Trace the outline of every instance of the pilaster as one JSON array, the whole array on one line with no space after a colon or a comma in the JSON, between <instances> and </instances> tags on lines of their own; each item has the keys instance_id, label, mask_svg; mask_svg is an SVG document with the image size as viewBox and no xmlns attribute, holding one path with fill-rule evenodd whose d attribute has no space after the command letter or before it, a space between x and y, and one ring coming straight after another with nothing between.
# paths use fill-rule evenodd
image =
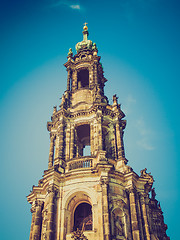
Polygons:
<instances>
[{"instance_id":1,"label":"pilaster","mask_svg":"<svg viewBox=\"0 0 180 240\"><path fill-rule=\"evenodd\" d=\"M36 201L35 204L36 208L35 206L35 215L33 229L32 240L40 240L41 236L42 219L42 212L43 202L41 201Z\"/></svg>"},{"instance_id":2,"label":"pilaster","mask_svg":"<svg viewBox=\"0 0 180 240\"><path fill-rule=\"evenodd\" d=\"M54 143L55 137L53 134L50 138L50 143L49 158L48 169L49 169L53 166L54 154Z\"/></svg>"},{"instance_id":3,"label":"pilaster","mask_svg":"<svg viewBox=\"0 0 180 240\"><path fill-rule=\"evenodd\" d=\"M99 111L97 114L97 132L98 146L98 151L103 150L103 143L102 128L102 112Z\"/></svg>"},{"instance_id":4,"label":"pilaster","mask_svg":"<svg viewBox=\"0 0 180 240\"><path fill-rule=\"evenodd\" d=\"M67 79L67 91L70 91L70 86L71 74L71 70L68 66L67 70L68 74Z\"/></svg>"},{"instance_id":5,"label":"pilaster","mask_svg":"<svg viewBox=\"0 0 180 240\"><path fill-rule=\"evenodd\" d=\"M97 66L98 62L96 60L94 63L94 81L96 86L98 83L98 77L97 74L98 76L97 71Z\"/></svg>"},{"instance_id":6,"label":"pilaster","mask_svg":"<svg viewBox=\"0 0 180 240\"><path fill-rule=\"evenodd\" d=\"M57 156L61 159L63 159L63 155L65 154L63 154L64 144L64 128L63 130L64 127L63 120L61 120L60 125L58 132L59 140L59 156Z\"/></svg>"},{"instance_id":7,"label":"pilaster","mask_svg":"<svg viewBox=\"0 0 180 240\"><path fill-rule=\"evenodd\" d=\"M72 86L72 91L78 90L77 89L77 71L76 68L73 72Z\"/></svg>"},{"instance_id":8,"label":"pilaster","mask_svg":"<svg viewBox=\"0 0 180 240\"><path fill-rule=\"evenodd\" d=\"M132 230L133 240L140 240L140 234L139 230L138 219L136 207L136 197L135 199L136 190L133 188L129 190L129 196L130 208L131 218L131 222Z\"/></svg>"},{"instance_id":9,"label":"pilaster","mask_svg":"<svg viewBox=\"0 0 180 240\"><path fill-rule=\"evenodd\" d=\"M70 158L71 160L74 156L74 147L75 133L74 125L71 125L71 132L70 147Z\"/></svg>"},{"instance_id":10,"label":"pilaster","mask_svg":"<svg viewBox=\"0 0 180 240\"><path fill-rule=\"evenodd\" d=\"M145 195L144 193L140 193L140 201L142 209L142 214L144 222L144 226L146 238L147 240L151 240L150 235L149 229L149 225L147 215L147 213L145 199Z\"/></svg>"},{"instance_id":11,"label":"pilaster","mask_svg":"<svg viewBox=\"0 0 180 240\"><path fill-rule=\"evenodd\" d=\"M55 198L57 194L57 190L54 185L50 185L48 189L48 196L49 200L48 207L48 213L47 230L47 240L54 240L55 232L55 225L54 221L55 215Z\"/></svg>"},{"instance_id":12,"label":"pilaster","mask_svg":"<svg viewBox=\"0 0 180 240\"><path fill-rule=\"evenodd\" d=\"M90 125L90 139L91 151L91 155L94 155L94 126L92 122Z\"/></svg>"},{"instance_id":13,"label":"pilaster","mask_svg":"<svg viewBox=\"0 0 180 240\"><path fill-rule=\"evenodd\" d=\"M104 240L110 240L110 233L109 212L108 194L108 178L106 177L101 177L101 182L102 194L102 198L103 220L104 237Z\"/></svg>"},{"instance_id":14,"label":"pilaster","mask_svg":"<svg viewBox=\"0 0 180 240\"><path fill-rule=\"evenodd\" d=\"M35 221L35 216L36 210L35 206L32 206L31 209L32 216L31 227L29 240L32 240L33 238L33 229Z\"/></svg>"},{"instance_id":15,"label":"pilaster","mask_svg":"<svg viewBox=\"0 0 180 240\"><path fill-rule=\"evenodd\" d=\"M124 158L124 151L123 142L122 133L119 121L119 118L116 122L116 135L117 147L117 151L118 159L121 160Z\"/></svg>"},{"instance_id":16,"label":"pilaster","mask_svg":"<svg viewBox=\"0 0 180 240\"><path fill-rule=\"evenodd\" d=\"M66 147L65 158L67 161L70 157L70 136L71 130L70 129L70 125L68 124L66 128Z\"/></svg>"}]
</instances>

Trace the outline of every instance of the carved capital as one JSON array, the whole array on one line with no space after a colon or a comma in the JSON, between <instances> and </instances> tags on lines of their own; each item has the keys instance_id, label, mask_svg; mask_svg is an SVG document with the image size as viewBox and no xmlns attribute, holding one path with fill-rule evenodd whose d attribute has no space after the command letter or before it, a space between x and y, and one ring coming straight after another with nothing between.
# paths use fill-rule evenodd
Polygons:
<instances>
[{"instance_id":1,"label":"carved capital","mask_svg":"<svg viewBox=\"0 0 180 240\"><path fill-rule=\"evenodd\" d=\"M109 184L109 180L108 177L101 177L100 182L101 186L104 185L108 185Z\"/></svg>"},{"instance_id":2,"label":"carved capital","mask_svg":"<svg viewBox=\"0 0 180 240\"><path fill-rule=\"evenodd\" d=\"M32 214L35 213L36 208L34 207L36 206L32 206L30 210Z\"/></svg>"},{"instance_id":3,"label":"carved capital","mask_svg":"<svg viewBox=\"0 0 180 240\"><path fill-rule=\"evenodd\" d=\"M105 151L102 150L98 152L98 160L99 162L106 161L107 161L106 155L106 151Z\"/></svg>"},{"instance_id":4,"label":"carved capital","mask_svg":"<svg viewBox=\"0 0 180 240\"><path fill-rule=\"evenodd\" d=\"M44 204L44 202L40 200L36 200L35 202L35 206L38 207L42 208Z\"/></svg>"},{"instance_id":5,"label":"carved capital","mask_svg":"<svg viewBox=\"0 0 180 240\"><path fill-rule=\"evenodd\" d=\"M58 189L53 183L51 186L50 184L47 190L48 194L50 194L57 195L58 193Z\"/></svg>"},{"instance_id":6,"label":"carved capital","mask_svg":"<svg viewBox=\"0 0 180 240\"><path fill-rule=\"evenodd\" d=\"M138 195L139 195L140 202L143 204L145 204L145 194L144 193L140 193L139 191Z\"/></svg>"},{"instance_id":7,"label":"carved capital","mask_svg":"<svg viewBox=\"0 0 180 240\"><path fill-rule=\"evenodd\" d=\"M137 192L136 188L133 186L125 191L129 194L133 193L134 194L138 193Z\"/></svg>"},{"instance_id":8,"label":"carved capital","mask_svg":"<svg viewBox=\"0 0 180 240\"><path fill-rule=\"evenodd\" d=\"M70 73L71 73L71 67L69 65L66 69L67 72Z\"/></svg>"},{"instance_id":9,"label":"carved capital","mask_svg":"<svg viewBox=\"0 0 180 240\"><path fill-rule=\"evenodd\" d=\"M122 209L124 212L127 208L128 210L128 207L124 200L122 199L118 199L120 198L116 199L112 199L110 202L111 206L111 210L115 211L113 210L118 208Z\"/></svg>"}]
</instances>

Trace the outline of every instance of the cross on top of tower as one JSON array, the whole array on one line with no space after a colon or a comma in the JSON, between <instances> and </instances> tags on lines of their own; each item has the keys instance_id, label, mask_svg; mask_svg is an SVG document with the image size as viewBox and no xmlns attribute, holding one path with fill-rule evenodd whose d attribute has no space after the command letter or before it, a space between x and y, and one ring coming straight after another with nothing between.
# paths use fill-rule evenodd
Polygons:
<instances>
[{"instance_id":1,"label":"cross on top of tower","mask_svg":"<svg viewBox=\"0 0 180 240\"><path fill-rule=\"evenodd\" d=\"M85 30L88 30L87 24L89 24L85 22L84 25L86 25L82 28Z\"/></svg>"}]
</instances>

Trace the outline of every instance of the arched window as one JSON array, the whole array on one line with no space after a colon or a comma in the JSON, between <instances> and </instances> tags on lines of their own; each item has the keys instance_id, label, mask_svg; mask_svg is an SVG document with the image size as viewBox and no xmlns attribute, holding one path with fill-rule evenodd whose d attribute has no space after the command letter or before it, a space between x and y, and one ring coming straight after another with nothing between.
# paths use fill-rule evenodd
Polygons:
<instances>
[{"instance_id":1,"label":"arched window","mask_svg":"<svg viewBox=\"0 0 180 240\"><path fill-rule=\"evenodd\" d=\"M74 225L73 229L74 231L78 229L77 228L84 231L91 230L92 230L92 208L90 204L86 203L82 203L80 204L79 204L75 210L74 215Z\"/></svg>"},{"instance_id":2,"label":"arched window","mask_svg":"<svg viewBox=\"0 0 180 240\"><path fill-rule=\"evenodd\" d=\"M78 85L78 89L82 88L86 88L89 87L89 71L87 69L83 69L79 71L77 75Z\"/></svg>"}]
</instances>

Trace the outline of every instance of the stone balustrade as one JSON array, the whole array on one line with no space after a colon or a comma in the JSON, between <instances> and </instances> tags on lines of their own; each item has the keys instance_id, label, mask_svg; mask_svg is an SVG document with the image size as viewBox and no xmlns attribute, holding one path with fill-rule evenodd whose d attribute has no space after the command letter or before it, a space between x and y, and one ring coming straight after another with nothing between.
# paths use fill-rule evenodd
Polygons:
<instances>
[{"instance_id":1,"label":"stone balustrade","mask_svg":"<svg viewBox=\"0 0 180 240\"><path fill-rule=\"evenodd\" d=\"M68 170L72 170L82 168L91 168L93 165L93 159L91 158L85 157L87 158L82 158L78 159L80 158L76 159L78 160L74 159L70 161L69 161L67 165L68 165Z\"/></svg>"}]
</instances>

